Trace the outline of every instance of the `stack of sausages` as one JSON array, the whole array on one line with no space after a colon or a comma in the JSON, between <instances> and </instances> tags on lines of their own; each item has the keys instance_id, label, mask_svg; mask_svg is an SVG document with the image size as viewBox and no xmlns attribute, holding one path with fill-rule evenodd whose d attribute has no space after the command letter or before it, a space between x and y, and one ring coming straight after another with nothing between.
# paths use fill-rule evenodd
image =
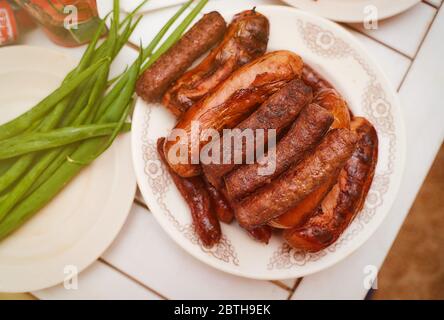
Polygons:
<instances>
[{"instance_id":1,"label":"stack of sausages","mask_svg":"<svg viewBox=\"0 0 444 320\"><path fill-rule=\"evenodd\" d=\"M297 54L289 51L277 51L266 53L269 33L269 23L266 17L253 9L237 14L228 26L218 12L208 13L190 29L181 39L140 77L137 87L137 94L150 103L161 101L178 119L175 129L181 129L187 138L185 143L175 135L158 140L158 152L169 171L176 186L189 205L196 230L204 246L212 246L220 240L221 232L219 221L230 224L234 218L255 239L268 244L273 229L279 229L287 242L295 248L310 251L318 251L335 242L362 207L372 181L377 161L378 143L376 131L365 118L352 117L345 101L329 83L303 62ZM193 136L193 122L199 123L199 130L213 129L221 134L225 129L252 130L254 135L259 128L265 133L261 141L256 135L253 151L244 139L234 148L223 135L210 140ZM192 152L218 149L218 159L210 163L196 163L192 161ZM273 154L274 170L265 176L259 174L265 158ZM211 48L209 54L195 67L187 71L193 62ZM188 161L176 161L177 150L184 150ZM277 143L266 140L271 129L276 134ZM241 155L242 164L233 160L236 152ZM253 156L266 147L268 151L260 157ZM254 162L245 163L248 158Z\"/></svg>"}]
</instances>

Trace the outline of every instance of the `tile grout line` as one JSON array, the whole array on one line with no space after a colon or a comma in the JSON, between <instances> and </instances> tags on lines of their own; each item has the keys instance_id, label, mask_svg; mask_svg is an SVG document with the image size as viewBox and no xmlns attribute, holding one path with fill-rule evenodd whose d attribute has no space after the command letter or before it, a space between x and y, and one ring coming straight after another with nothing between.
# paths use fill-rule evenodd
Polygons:
<instances>
[{"instance_id":1,"label":"tile grout line","mask_svg":"<svg viewBox=\"0 0 444 320\"><path fill-rule=\"evenodd\" d=\"M289 292L291 294L293 293L294 287L292 288L279 281L273 280L268 280L268 283L269 282L278 287ZM134 201L135 205L140 206L148 210L149 210L149 208L139 200L135 198Z\"/></svg>"},{"instance_id":2,"label":"tile grout line","mask_svg":"<svg viewBox=\"0 0 444 320\"><path fill-rule=\"evenodd\" d=\"M423 0L422 0L422 4L423 3L432 7L436 9L440 8L438 7L440 6L435 6L434 4L427 2L429 1Z\"/></svg>"},{"instance_id":3,"label":"tile grout line","mask_svg":"<svg viewBox=\"0 0 444 320\"><path fill-rule=\"evenodd\" d=\"M292 293L293 288L291 288L283 283L279 281L272 280L268 280L268 283L269 282L278 287L291 293ZM134 201L135 205L143 207L145 209L149 210L149 208L139 200L135 198Z\"/></svg>"},{"instance_id":4,"label":"tile grout line","mask_svg":"<svg viewBox=\"0 0 444 320\"><path fill-rule=\"evenodd\" d=\"M124 44L127 46L131 49L132 49L138 52L140 51L140 47L129 40Z\"/></svg>"},{"instance_id":5,"label":"tile grout line","mask_svg":"<svg viewBox=\"0 0 444 320\"><path fill-rule=\"evenodd\" d=\"M398 93L399 92L407 77L417 57L417 56L421 49L423 44L425 41L432 27L439 12L443 5L443 3L441 3L440 7L436 9L436 12L432 19L432 20L428 27L423 38L420 43L416 52L415 53L411 63L407 69L397 89Z\"/></svg>"},{"instance_id":6,"label":"tile grout line","mask_svg":"<svg viewBox=\"0 0 444 320\"><path fill-rule=\"evenodd\" d=\"M268 280L268 282L272 283L272 284L281 288L282 289L287 291L291 293L292 288L289 287L282 282L281 282L277 280Z\"/></svg>"},{"instance_id":7,"label":"tile grout line","mask_svg":"<svg viewBox=\"0 0 444 320\"><path fill-rule=\"evenodd\" d=\"M135 204L141 207L142 207L147 210L150 211L150 210L147 205L143 202L136 198L135 197L133 201L134 203Z\"/></svg>"},{"instance_id":8,"label":"tile grout line","mask_svg":"<svg viewBox=\"0 0 444 320\"><path fill-rule=\"evenodd\" d=\"M142 205L135 201L134 200L135 205L136 205L143 208L144 209L145 209L149 210L149 208L147 209L148 208L144 208L146 207ZM150 210L149 213L148 211L147 214L152 214Z\"/></svg>"},{"instance_id":9,"label":"tile grout line","mask_svg":"<svg viewBox=\"0 0 444 320\"><path fill-rule=\"evenodd\" d=\"M300 277L302 278L297 278L295 283L291 291L289 296L288 296L287 300L290 300L291 298L295 293L300 284L304 278L305 277Z\"/></svg>"},{"instance_id":10,"label":"tile grout line","mask_svg":"<svg viewBox=\"0 0 444 320\"><path fill-rule=\"evenodd\" d=\"M34 294L32 293L34 292L27 292L27 294L28 294L37 300L43 300L41 299L37 296Z\"/></svg>"},{"instance_id":11,"label":"tile grout line","mask_svg":"<svg viewBox=\"0 0 444 320\"><path fill-rule=\"evenodd\" d=\"M361 30L357 29L351 25L349 24L343 24L341 25L352 30L376 42L381 45L397 53L410 60L411 61L414 59L401 51L389 45L378 39L377 39L370 35L365 33Z\"/></svg>"},{"instance_id":12,"label":"tile grout line","mask_svg":"<svg viewBox=\"0 0 444 320\"><path fill-rule=\"evenodd\" d=\"M149 287L141 281L125 272L122 270L111 264L107 261L101 257L97 260L103 263L117 272L118 272L137 284L142 287L153 293L158 296L162 299L166 300L170 300L168 298L157 291Z\"/></svg>"}]
</instances>

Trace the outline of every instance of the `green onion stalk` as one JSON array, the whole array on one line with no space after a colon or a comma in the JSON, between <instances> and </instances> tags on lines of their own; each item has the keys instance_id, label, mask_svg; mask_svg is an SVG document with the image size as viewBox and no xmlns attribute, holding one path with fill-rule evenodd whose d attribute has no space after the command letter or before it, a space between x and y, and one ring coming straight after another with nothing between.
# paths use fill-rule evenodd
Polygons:
<instances>
[{"instance_id":1,"label":"green onion stalk","mask_svg":"<svg viewBox=\"0 0 444 320\"><path fill-rule=\"evenodd\" d=\"M92 124L82 125L75 127L65 127L53 130L49 132L39 132L26 134L9 139L0 141L0 160L8 159L32 152L40 151L67 145L92 138L102 136L108 136L113 133L118 124L116 123L108 123L104 124ZM130 124L126 124L124 127L124 131L128 131L130 128Z\"/></svg>"},{"instance_id":2,"label":"green onion stalk","mask_svg":"<svg viewBox=\"0 0 444 320\"><path fill-rule=\"evenodd\" d=\"M72 93L74 102L73 106L62 122L62 126L71 125L80 125L86 117L92 118L93 115L88 113L92 108L98 97L108 76L110 63L115 57L123 46L123 44L116 45L116 40L117 36L116 29L118 28L115 23L111 23L111 36L96 49L94 49L104 29L105 24L105 20L103 20L86 50L78 66L68 74L63 83L76 76L90 64L99 61L105 57L109 60L107 64L97 71L97 76L90 79L84 84L77 88L77 92ZM5 174L0 177L0 193L8 188L21 177L34 161L36 154L28 154L20 158L13 164L8 164L10 169ZM53 128L57 124L66 108L68 97L53 109L52 113L44 125L40 125L38 129L44 132ZM134 30L135 26L131 26L131 15L126 18L127 29ZM51 157L47 156L45 161L50 162L50 158L55 158L55 152ZM43 170L43 166L38 166L39 170ZM85 103L88 103L86 108L84 108ZM0 208L2 202L0 200ZM77 115L81 112L80 116ZM0 211L0 217L2 216Z\"/></svg>"},{"instance_id":3,"label":"green onion stalk","mask_svg":"<svg viewBox=\"0 0 444 320\"><path fill-rule=\"evenodd\" d=\"M140 20L140 16L133 24L133 17L146 1L143 2L121 22L118 11L120 1L114 1L113 17L107 39L96 49L96 44L103 30L98 30L76 69L70 72L59 88L26 113L0 127L0 145L7 146L8 150L0 154L0 159L4 159L10 166L10 156L18 159L0 178L0 192L7 190L0 198L0 241L18 228L49 202L86 166L96 159L109 147L120 132L128 130L126 120L131 112L136 81L140 74L153 63L178 40L204 6L208 0L194 1L190 0L181 7L146 47L141 49L139 56L134 63L110 83L108 79L111 62L128 40ZM34 154L32 168L14 179L15 184L3 188L1 179L9 173L20 160ZM173 24L193 2L198 2L166 40L159 44ZM32 138L26 130L36 122L41 122L37 128L38 133ZM15 139L22 142L24 146L12 148Z\"/></svg>"}]
</instances>

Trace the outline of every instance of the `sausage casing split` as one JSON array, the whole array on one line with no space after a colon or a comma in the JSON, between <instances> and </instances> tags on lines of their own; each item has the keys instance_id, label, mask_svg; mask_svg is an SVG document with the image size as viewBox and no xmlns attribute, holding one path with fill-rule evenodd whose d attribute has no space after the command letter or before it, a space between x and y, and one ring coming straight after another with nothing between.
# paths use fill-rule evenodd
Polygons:
<instances>
[{"instance_id":1,"label":"sausage casing split","mask_svg":"<svg viewBox=\"0 0 444 320\"><path fill-rule=\"evenodd\" d=\"M224 80L235 70L265 53L267 47L269 34L269 23L267 18L254 10L248 10L240 13L235 16L230 24L223 40L202 62L179 78L166 93L163 99L163 104L177 116L179 116Z\"/></svg>"},{"instance_id":2,"label":"sausage casing split","mask_svg":"<svg viewBox=\"0 0 444 320\"><path fill-rule=\"evenodd\" d=\"M320 89L316 94L313 101L332 113L335 118L331 128L350 128L350 112L347 103L335 89Z\"/></svg>"},{"instance_id":3,"label":"sausage casing split","mask_svg":"<svg viewBox=\"0 0 444 320\"><path fill-rule=\"evenodd\" d=\"M232 199L239 199L268 183L287 169L292 164L300 161L307 152L315 147L328 130L333 121L333 115L326 110L315 104L310 104L304 108L288 132L284 135L275 148L275 169L273 173L269 175L259 175L258 171L261 166L260 162L240 166L225 177L225 184L228 195Z\"/></svg>"},{"instance_id":4,"label":"sausage casing split","mask_svg":"<svg viewBox=\"0 0 444 320\"><path fill-rule=\"evenodd\" d=\"M301 75L303 62L299 56L289 51L276 51L267 54L246 65L237 70L206 97L195 104L185 112L174 129L182 129L186 139L181 140L174 134L170 135L165 144L164 149L167 160L174 171L181 176L186 177L197 176L201 171L200 165L191 163L192 147L192 123L199 123L199 137L202 130L211 128L220 132L226 128L233 128L252 113L263 102L293 79ZM177 152L185 145L188 150L188 161L178 161ZM206 141L198 140L198 152L202 148Z\"/></svg>"},{"instance_id":5,"label":"sausage casing split","mask_svg":"<svg viewBox=\"0 0 444 320\"><path fill-rule=\"evenodd\" d=\"M298 249L314 252L324 249L337 240L342 233L362 208L373 179L378 155L378 141L377 134L373 126L364 118L357 117L353 119L351 126L352 130L356 132L358 136L358 141L357 146L352 156L347 162L341 172L337 183L326 196L319 207L315 210L314 214L302 227L284 230L284 239L292 246Z\"/></svg>"},{"instance_id":6,"label":"sausage casing split","mask_svg":"<svg viewBox=\"0 0 444 320\"><path fill-rule=\"evenodd\" d=\"M212 210L210 196L206 188L205 183L201 177L183 178L174 173L169 167L165 159L163 151L164 138L158 139L157 146L158 152L161 159L167 167L174 182L179 191L187 203L190 209L196 231L200 239L205 246L210 247L218 243L221 237L221 231L220 224Z\"/></svg>"},{"instance_id":7,"label":"sausage casing split","mask_svg":"<svg viewBox=\"0 0 444 320\"><path fill-rule=\"evenodd\" d=\"M188 31L183 35L181 39L166 52L151 66L144 72L138 81L136 87L136 93L148 102L155 102L159 101L172 82L178 78L191 66L193 62L221 40L226 30L226 23L222 16L217 12L213 11L205 15Z\"/></svg>"},{"instance_id":8,"label":"sausage casing split","mask_svg":"<svg viewBox=\"0 0 444 320\"><path fill-rule=\"evenodd\" d=\"M338 170L343 167L353 152L356 144L356 135L348 129L335 129L330 131L322 140L320 144L310 154L297 164L292 165L289 169L276 179L235 205L235 215L240 225L247 228L251 228L261 225L278 216L286 212L316 189Z\"/></svg>"},{"instance_id":9,"label":"sausage casing split","mask_svg":"<svg viewBox=\"0 0 444 320\"><path fill-rule=\"evenodd\" d=\"M312 68L304 63L302 74L302 80L313 89L315 95L313 102L318 104L322 107L333 113L335 117L332 128L350 128L350 112L346 102L339 93L335 90L331 84Z\"/></svg>"},{"instance_id":10,"label":"sausage casing split","mask_svg":"<svg viewBox=\"0 0 444 320\"><path fill-rule=\"evenodd\" d=\"M267 100L253 113L246 119L239 124L236 128L241 130L250 129L255 133L257 129L264 129L264 144L267 144L268 130L272 129L276 129L276 135L279 135L284 129L290 125L299 114L302 109L311 101L313 97L311 88L303 83L300 79L294 79ZM234 150L233 145L230 151L223 143L223 139L211 143L219 143L221 156L225 153L231 154L231 159L227 165L222 162L207 164L202 166L204 172L212 184L221 187L222 185L222 177L235 168L234 157ZM245 159L246 155L246 140L243 138L241 147L242 153L242 158ZM258 143L255 148L259 148Z\"/></svg>"},{"instance_id":11,"label":"sausage casing split","mask_svg":"<svg viewBox=\"0 0 444 320\"><path fill-rule=\"evenodd\" d=\"M205 180L206 187L210 196L212 202L212 206L219 220L227 224L231 223L234 218L234 213L232 208L230 204L223 193L218 190L210 183L209 183L207 179L203 179Z\"/></svg>"}]
</instances>

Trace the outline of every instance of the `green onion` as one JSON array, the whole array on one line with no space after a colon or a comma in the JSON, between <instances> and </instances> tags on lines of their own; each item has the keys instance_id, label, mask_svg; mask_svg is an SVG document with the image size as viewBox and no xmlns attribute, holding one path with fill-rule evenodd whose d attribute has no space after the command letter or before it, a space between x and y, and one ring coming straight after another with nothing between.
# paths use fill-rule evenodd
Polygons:
<instances>
[{"instance_id":1,"label":"green onion","mask_svg":"<svg viewBox=\"0 0 444 320\"><path fill-rule=\"evenodd\" d=\"M48 149L66 145L79 141L88 139L99 136L112 135L116 127L122 127L120 123L93 124L74 127L65 127L47 132L37 133L31 133L8 139L0 142L0 158L1 160L15 157L24 154Z\"/></svg>"},{"instance_id":2,"label":"green onion","mask_svg":"<svg viewBox=\"0 0 444 320\"><path fill-rule=\"evenodd\" d=\"M46 181L35 191L20 203L18 202L36 180L40 174L44 171L53 159L53 154L57 151L52 151L44 156L13 189L0 205L0 221L4 220L0 226L0 230L5 225L12 231L11 218L14 226L19 226L14 223L20 222L20 224L25 221L24 217L28 217L40 209L48 202L86 165L92 162L100 154L96 154L104 142L102 138L95 138L86 141L80 145L74 153L70 156L70 160L65 163ZM123 107L126 108L134 91L135 84L142 60L140 56L135 65L136 67L129 78L128 85L122 94L121 102L125 103ZM106 116L103 121L106 119L117 121L121 118L122 114L117 106L107 111ZM13 211L9 212L16 204L17 206ZM90 156L95 154L95 158ZM32 206L28 206L31 201Z\"/></svg>"},{"instance_id":3,"label":"green onion","mask_svg":"<svg viewBox=\"0 0 444 320\"><path fill-rule=\"evenodd\" d=\"M15 181L21 177L33 162L35 155L31 154L18 158L14 164L8 168L6 172L0 176L0 193L4 191L12 185ZM50 130L56 126L66 107L66 103L63 99L54 109L49 117L49 118L43 120L41 124L39 124L39 120L35 121L25 132L33 132L35 128L41 131L46 131ZM97 31L93 39L88 46L85 53L78 66L71 71L65 78L64 83L68 82L71 79L76 76L87 67L89 62L93 59L94 52L94 48L102 31L103 31L104 22L102 22ZM79 112L87 98L88 93L78 96L73 112ZM77 88L72 94L76 94L81 88ZM86 91L91 91L90 87L86 87ZM68 97L63 98L68 100Z\"/></svg>"},{"instance_id":4,"label":"green onion","mask_svg":"<svg viewBox=\"0 0 444 320\"><path fill-rule=\"evenodd\" d=\"M174 23L178 18L193 2L193 0L189 0L189 1L182 5L180 9L176 12L176 14L172 16L156 35L149 45L144 49L143 48L144 54L144 59L148 58L152 53L155 48L156 48L160 41L165 35ZM177 34L181 35L181 29L177 28L171 33L170 37ZM143 72L147 67L142 69L140 73L144 73ZM154 59L156 59L155 56Z\"/></svg>"},{"instance_id":5,"label":"green onion","mask_svg":"<svg viewBox=\"0 0 444 320\"><path fill-rule=\"evenodd\" d=\"M19 227L56 196L72 178L107 149L125 126L125 121L131 109L135 85L143 64L153 63L166 50L179 39L181 35L208 0L201 0L193 10L160 47L152 57L151 55L168 30L183 12L193 1L185 3L159 32L147 47L141 50L139 57L126 71L117 78L113 87L102 97L109 84L104 74L108 75L110 62L125 43L140 20L131 25L133 12L120 23L117 10L119 1L114 1L114 14L108 38L96 49L87 51L92 58L85 60L85 65L101 60L101 65L94 64L85 70L74 71L69 74L61 87L31 110L29 115L20 117L0 127L0 145L9 146L16 139L24 144L20 152L29 152L31 147L36 148L36 160L31 169L22 175L15 185L10 188L7 193L0 196L0 240ZM42 120L40 126L44 129L53 125L59 116L58 103L66 97L69 101L69 105L72 109L67 114L70 120L62 119L62 126L73 125L69 128L63 128L39 133L34 140L40 149L32 145L30 136L24 134L11 138L24 131L29 123ZM113 125L113 129L102 136L89 138L79 141L74 138L84 134L81 130L87 128L97 129L101 126ZM71 89L73 82L90 70L93 66L96 69ZM6 174L18 163L32 154L26 154L19 158ZM85 123L92 123L89 127L76 128ZM51 109L50 120L45 116ZM39 136L48 140L38 140ZM63 143L72 142L64 147ZM123 30L119 36L117 30ZM41 150L50 146L50 150ZM19 152L13 149L7 152ZM2 142L6 137L11 139ZM91 79L81 84L87 78ZM103 60L109 61L104 65ZM114 48L111 55L110 48ZM82 103L75 103L81 99ZM5 166L10 165L2 161ZM149 62L144 61L150 57Z\"/></svg>"},{"instance_id":6,"label":"green onion","mask_svg":"<svg viewBox=\"0 0 444 320\"><path fill-rule=\"evenodd\" d=\"M113 3L113 17L114 21L117 26L121 23L119 22L120 18L120 0L114 0Z\"/></svg>"},{"instance_id":7,"label":"green onion","mask_svg":"<svg viewBox=\"0 0 444 320\"><path fill-rule=\"evenodd\" d=\"M11 137L23 131L33 124L33 122L44 116L51 108L77 88L80 84L93 74L103 63L109 60L109 57L96 63L80 73L72 79L63 84L51 94L44 99L34 107L20 116L0 126L0 140Z\"/></svg>"},{"instance_id":8,"label":"green onion","mask_svg":"<svg viewBox=\"0 0 444 320\"><path fill-rule=\"evenodd\" d=\"M190 0L181 6L179 9L167 22L156 35L146 48L142 49L143 55L143 60L146 60L148 58L170 28L183 12L189 7L193 0ZM102 114L117 97L124 86L127 80L128 72L122 76L102 102L98 109L98 115ZM177 33L181 34L181 29L175 29L172 33L172 35ZM97 117L94 119L97 120Z\"/></svg>"},{"instance_id":9,"label":"green onion","mask_svg":"<svg viewBox=\"0 0 444 320\"><path fill-rule=\"evenodd\" d=\"M10 167L8 171L0 177L0 193L10 187L16 180L22 176L32 163L34 159L34 155L30 154L18 159L16 163ZM39 128L40 131L46 131L52 129L57 123L59 121L65 110L68 102L67 100L63 100L57 104L53 113L43 122ZM8 123L16 123L17 127L10 126L10 127L6 127L6 132L15 132L14 130L18 127L23 126L30 121L33 121L34 115L31 108L31 110ZM77 81L88 77L107 60L102 60L80 73L77 77ZM14 134L4 134L3 139L14 136ZM35 108L39 106L44 106L44 104L40 103ZM76 87L72 87L71 92L74 88ZM4 128L3 125L0 129ZM76 83L80 85L80 82ZM42 101L48 101L47 99ZM0 130L0 136L2 131ZM13 130L8 130L10 128ZM32 125L32 123L28 125Z\"/></svg>"},{"instance_id":10,"label":"green onion","mask_svg":"<svg viewBox=\"0 0 444 320\"><path fill-rule=\"evenodd\" d=\"M157 51L153 54L151 58L142 68L142 72L148 68L164 53L173 45L178 41L183 33L188 27L199 13L206 4L207 4L208 0L201 0L196 6L186 17L183 21L167 39ZM184 10L190 5L192 1L190 1L183 6Z\"/></svg>"},{"instance_id":11,"label":"green onion","mask_svg":"<svg viewBox=\"0 0 444 320\"><path fill-rule=\"evenodd\" d=\"M124 70L118 75L111 79L107 81L107 88L111 87L114 84L125 74L128 69L128 66L126 66Z\"/></svg>"},{"instance_id":12,"label":"green onion","mask_svg":"<svg viewBox=\"0 0 444 320\"><path fill-rule=\"evenodd\" d=\"M15 181L23 175L32 163L34 159L34 155L29 154L19 158L0 178L0 193L4 191L10 187Z\"/></svg>"},{"instance_id":13,"label":"green onion","mask_svg":"<svg viewBox=\"0 0 444 320\"><path fill-rule=\"evenodd\" d=\"M106 84L107 75L108 75L111 58L110 56L114 51L116 39L116 33L111 33L115 36L110 36L104 43L102 47L104 50L105 56L98 61L108 61L99 70L100 81L97 81L93 78L86 82L92 86L87 88L87 93L80 96L77 103L71 111L70 115L64 125L72 123L75 125L83 124L81 120L86 118L89 114L85 112L85 113L76 114L83 109L85 100L88 100L87 110L91 110L93 105L97 99L101 88ZM12 185L16 180L22 176L32 163L34 159L35 154L28 154L18 160L16 165L11 168L4 176L0 177L0 193ZM44 163L49 164L57 155L59 151L55 150L48 155L46 155L44 159L39 159L29 174L30 175L35 171L41 171L45 169ZM46 131L51 129L60 117L61 113L58 106L48 118L47 122L42 126L41 131ZM88 49L93 47L97 37L96 37L88 48L85 55L89 57L93 56L93 51ZM77 70L81 69L82 61L90 60L82 58L81 62L77 68ZM27 180L32 182L37 177L33 177ZM29 189L30 183L25 184ZM72 73L73 77L76 76L76 73ZM2 214L1 209L0 211L0 217ZM75 119L71 120L73 116ZM39 162L45 162L42 164Z\"/></svg>"},{"instance_id":14,"label":"green onion","mask_svg":"<svg viewBox=\"0 0 444 320\"><path fill-rule=\"evenodd\" d=\"M124 24L129 19L133 17L149 0L145 0L143 1L132 11L122 20L122 24Z\"/></svg>"},{"instance_id":15,"label":"green onion","mask_svg":"<svg viewBox=\"0 0 444 320\"><path fill-rule=\"evenodd\" d=\"M8 159L6 160L0 161L0 176L1 176L6 172L9 170L9 169L14 163L16 159Z\"/></svg>"}]
</instances>

